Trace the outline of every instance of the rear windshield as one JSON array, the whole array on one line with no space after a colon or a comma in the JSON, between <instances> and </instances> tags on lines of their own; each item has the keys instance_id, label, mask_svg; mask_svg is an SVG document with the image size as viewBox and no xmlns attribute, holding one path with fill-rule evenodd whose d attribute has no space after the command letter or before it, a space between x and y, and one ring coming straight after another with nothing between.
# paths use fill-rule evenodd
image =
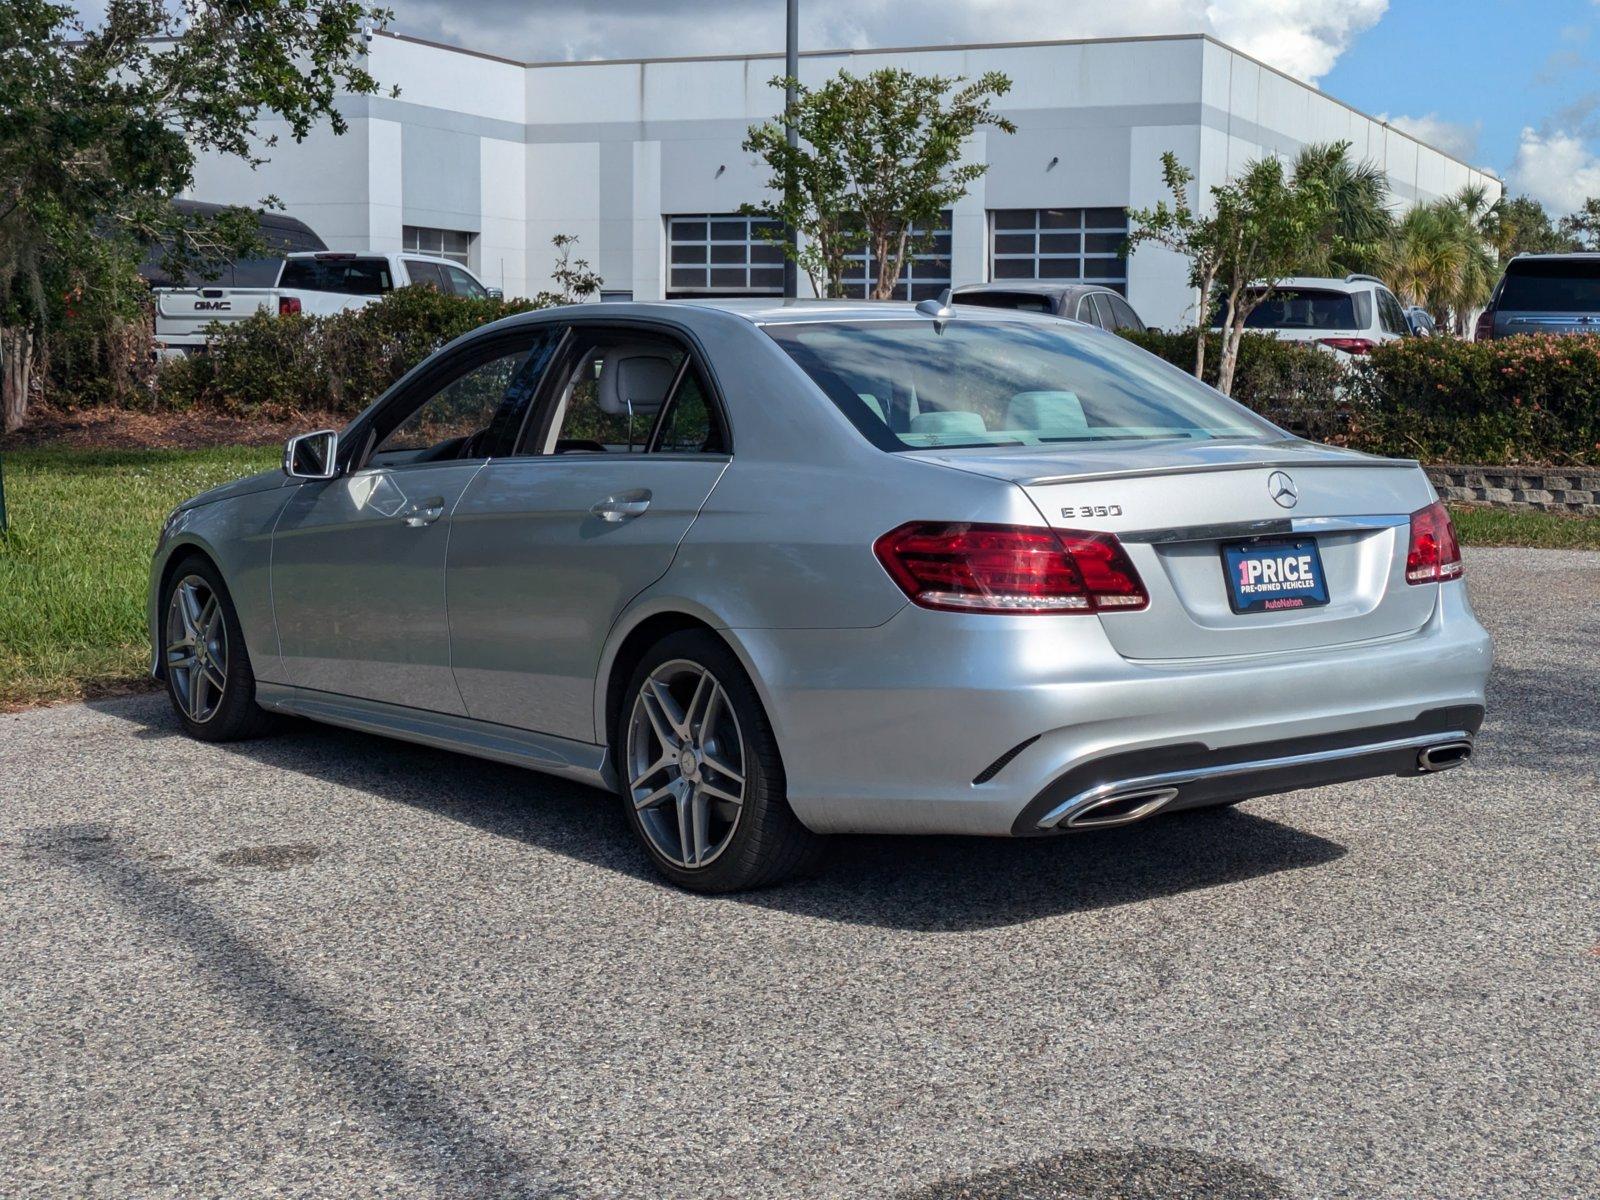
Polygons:
<instances>
[{"instance_id":1,"label":"rear windshield","mask_svg":"<svg viewBox=\"0 0 1600 1200\"><path fill-rule=\"evenodd\" d=\"M995 445L1026 445L1162 438L1264 438L1282 436L1275 428L1178 369L1115 336L1066 325L966 321L847 321L771 325L765 329L872 443L888 450Z\"/></svg>"},{"instance_id":2,"label":"rear windshield","mask_svg":"<svg viewBox=\"0 0 1600 1200\"><path fill-rule=\"evenodd\" d=\"M383 258L297 258L286 261L279 284L282 288L320 291L363 296L379 295L391 290L393 285L387 260Z\"/></svg>"},{"instance_id":3,"label":"rear windshield","mask_svg":"<svg viewBox=\"0 0 1600 1200\"><path fill-rule=\"evenodd\" d=\"M1251 329L1360 330L1368 328L1371 322L1371 298L1369 293L1350 293L1328 290L1279 288L1252 311L1245 321L1245 327ZM1226 324L1227 306L1225 302L1219 306L1213 323L1217 326Z\"/></svg>"},{"instance_id":4,"label":"rear windshield","mask_svg":"<svg viewBox=\"0 0 1600 1200\"><path fill-rule=\"evenodd\" d=\"M1555 259L1515 261L1509 264L1497 308L1510 311L1564 313L1600 313L1600 260Z\"/></svg>"},{"instance_id":5,"label":"rear windshield","mask_svg":"<svg viewBox=\"0 0 1600 1200\"><path fill-rule=\"evenodd\" d=\"M1050 297L1039 293L983 291L956 294L953 300L954 304L1027 311L1048 314L1052 314L1054 310Z\"/></svg>"}]
</instances>

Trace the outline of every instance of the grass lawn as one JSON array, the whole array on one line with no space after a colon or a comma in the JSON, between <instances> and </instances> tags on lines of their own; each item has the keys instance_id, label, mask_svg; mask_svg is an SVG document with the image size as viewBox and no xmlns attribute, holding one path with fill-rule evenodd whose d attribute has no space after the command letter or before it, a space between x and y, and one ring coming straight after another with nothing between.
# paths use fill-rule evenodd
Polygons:
<instances>
[{"instance_id":1,"label":"grass lawn","mask_svg":"<svg viewBox=\"0 0 1600 1200\"><path fill-rule=\"evenodd\" d=\"M281 452L272 448L224 448L193 451L13 451L2 457L11 530L0 538L0 710L49 700L85 696L138 686L146 674L148 649L144 607L151 556L165 515L183 498L230 479L273 466Z\"/></svg>"},{"instance_id":2,"label":"grass lawn","mask_svg":"<svg viewBox=\"0 0 1600 1200\"><path fill-rule=\"evenodd\" d=\"M29 450L6 453L3 462L12 530L0 538L0 710L140 686L148 666L144 607L150 559L162 521L176 502L215 484L276 465L279 452L276 448L111 451ZM1456 507L1454 516L1465 545L1513 545L1600 550L1600 520Z\"/></svg>"}]
</instances>

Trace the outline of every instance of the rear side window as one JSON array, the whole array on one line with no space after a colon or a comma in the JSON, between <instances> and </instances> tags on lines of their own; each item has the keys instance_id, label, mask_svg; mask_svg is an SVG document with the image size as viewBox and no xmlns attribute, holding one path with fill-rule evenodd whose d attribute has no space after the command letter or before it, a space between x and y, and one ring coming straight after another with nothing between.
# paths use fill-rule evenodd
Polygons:
<instances>
[{"instance_id":1,"label":"rear side window","mask_svg":"<svg viewBox=\"0 0 1600 1200\"><path fill-rule=\"evenodd\" d=\"M1380 289L1376 291L1381 327L1388 333L1404 336L1411 332L1403 309L1396 298L1388 290Z\"/></svg>"},{"instance_id":2,"label":"rear side window","mask_svg":"<svg viewBox=\"0 0 1600 1200\"><path fill-rule=\"evenodd\" d=\"M1170 438L1259 438L1280 435L1274 428L1183 372L1120 338L1103 337L1062 322L961 320L941 322L884 320L773 324L764 328L871 442L886 451L962 446L1019 445Z\"/></svg>"},{"instance_id":3,"label":"rear side window","mask_svg":"<svg viewBox=\"0 0 1600 1200\"><path fill-rule=\"evenodd\" d=\"M1600 259L1515 260L1509 264L1498 304L1499 309L1524 312L1589 313L1600 312Z\"/></svg>"},{"instance_id":4,"label":"rear side window","mask_svg":"<svg viewBox=\"0 0 1600 1200\"><path fill-rule=\"evenodd\" d=\"M1370 293L1351 293L1329 290L1279 288L1249 314L1244 327L1251 329L1358 330L1367 329L1371 325L1372 301ZM1214 324L1226 324L1226 304L1220 306Z\"/></svg>"},{"instance_id":5,"label":"rear side window","mask_svg":"<svg viewBox=\"0 0 1600 1200\"><path fill-rule=\"evenodd\" d=\"M350 295L373 296L392 290L393 282L387 260L382 258L319 258L291 258L285 264L279 283L281 288L329 292Z\"/></svg>"}]
</instances>

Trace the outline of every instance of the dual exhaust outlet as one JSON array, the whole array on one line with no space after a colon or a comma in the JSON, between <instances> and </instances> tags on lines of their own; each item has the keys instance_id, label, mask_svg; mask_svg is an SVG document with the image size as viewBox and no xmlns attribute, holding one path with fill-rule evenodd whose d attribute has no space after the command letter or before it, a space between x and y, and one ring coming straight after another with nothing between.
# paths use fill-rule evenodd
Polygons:
<instances>
[{"instance_id":1,"label":"dual exhaust outlet","mask_svg":"<svg viewBox=\"0 0 1600 1200\"><path fill-rule=\"evenodd\" d=\"M1129 781L1126 785L1109 784L1093 790L1104 794L1085 803L1070 806L1064 820L1051 821L1048 816L1041 826L1075 829L1106 828L1130 824L1148 818L1163 810L1179 797L1183 786L1220 776L1245 774L1249 769L1290 765L1291 760L1280 760L1270 763L1240 764L1208 771L1181 773L1158 780ZM1432 774L1459 767L1469 761L1473 748L1471 739L1454 738L1420 747L1416 752L1415 766L1419 773ZM1336 752L1331 754L1306 756L1312 759L1327 759L1347 756Z\"/></svg>"}]
</instances>

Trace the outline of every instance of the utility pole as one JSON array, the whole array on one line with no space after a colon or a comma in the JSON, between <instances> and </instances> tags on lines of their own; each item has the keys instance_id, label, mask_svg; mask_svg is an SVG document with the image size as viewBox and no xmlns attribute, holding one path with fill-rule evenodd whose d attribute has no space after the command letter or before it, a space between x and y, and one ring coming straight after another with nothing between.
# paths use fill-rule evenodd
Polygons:
<instances>
[{"instance_id":1,"label":"utility pole","mask_svg":"<svg viewBox=\"0 0 1600 1200\"><path fill-rule=\"evenodd\" d=\"M796 81L798 77L798 16L799 0L786 0L787 8L785 73L787 78L785 119L787 143L792 150L798 146L798 133L792 117L797 98ZM786 299L797 297L798 280L797 265L794 256L798 243L797 231L791 224L786 231L788 250L784 263L783 294ZM793 212L794 182L792 169L785 181L787 206Z\"/></svg>"}]
</instances>

